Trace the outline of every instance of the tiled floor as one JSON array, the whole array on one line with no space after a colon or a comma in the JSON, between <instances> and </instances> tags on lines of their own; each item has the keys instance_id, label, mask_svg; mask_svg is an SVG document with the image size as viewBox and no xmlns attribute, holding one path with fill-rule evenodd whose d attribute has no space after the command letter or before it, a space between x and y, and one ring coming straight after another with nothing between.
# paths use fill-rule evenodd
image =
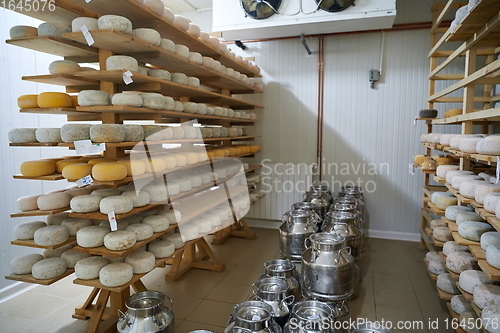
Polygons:
<instances>
[{"instance_id":1,"label":"tiled floor","mask_svg":"<svg viewBox=\"0 0 500 333\"><path fill-rule=\"evenodd\" d=\"M222 333L234 304L245 300L251 292L251 285L259 276L264 262L278 256L278 234L276 230L256 229L258 239L252 241L231 238L223 245L213 247L220 260L226 263L226 271L218 273L192 269L176 282L165 282L164 277L165 269L157 269L146 276L143 281L149 289L158 290L170 296L173 300L176 319L176 333L183 333L198 329L207 329ZM418 330L393 330L393 332L431 332L448 333L444 326L448 314L444 303L440 301L435 290L435 284L428 276L423 263L424 254L419 243L370 239L361 262L363 279L359 298L350 303L351 318L365 318L372 321L422 321L426 328ZM71 276L49 287L39 286L12 299L0 304L0 333L78 333L85 332L86 322L70 318L74 308L82 303L90 291L88 287L74 285ZM439 321L439 329L427 330L429 318Z\"/></svg>"}]
</instances>

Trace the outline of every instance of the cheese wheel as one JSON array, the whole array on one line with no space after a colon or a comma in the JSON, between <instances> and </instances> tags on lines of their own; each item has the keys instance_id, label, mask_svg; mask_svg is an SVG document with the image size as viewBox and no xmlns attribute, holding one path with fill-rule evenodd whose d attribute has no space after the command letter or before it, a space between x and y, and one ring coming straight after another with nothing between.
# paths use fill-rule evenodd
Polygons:
<instances>
[{"instance_id":1,"label":"cheese wheel","mask_svg":"<svg viewBox=\"0 0 500 333\"><path fill-rule=\"evenodd\" d=\"M184 31L188 31L190 27L190 23L188 19L185 17L181 15L175 15L173 24Z\"/></svg>"},{"instance_id":2,"label":"cheese wheel","mask_svg":"<svg viewBox=\"0 0 500 333\"><path fill-rule=\"evenodd\" d=\"M450 139L450 146L451 148L461 150L460 147L462 140L470 138L480 138L484 137L482 135L470 134L463 134L461 135L457 135ZM473 150L475 150L475 145L473 148L473 144L469 141L468 140L465 144L464 148L469 148L469 147ZM479 140L472 140L477 142Z\"/></svg>"},{"instance_id":3,"label":"cheese wheel","mask_svg":"<svg viewBox=\"0 0 500 333\"><path fill-rule=\"evenodd\" d=\"M174 111L177 112L182 112L184 111L184 107L182 102L178 101L174 101Z\"/></svg>"},{"instance_id":4,"label":"cheese wheel","mask_svg":"<svg viewBox=\"0 0 500 333\"><path fill-rule=\"evenodd\" d=\"M451 230L447 227L438 227L433 230L433 238L434 238L439 241L443 242L452 241L453 239L451 232Z\"/></svg>"},{"instance_id":5,"label":"cheese wheel","mask_svg":"<svg viewBox=\"0 0 500 333\"><path fill-rule=\"evenodd\" d=\"M175 53L182 58L186 60L190 59L189 58L189 52L190 52L188 47L184 45L180 44L176 44L175 47Z\"/></svg>"},{"instance_id":6,"label":"cheese wheel","mask_svg":"<svg viewBox=\"0 0 500 333\"><path fill-rule=\"evenodd\" d=\"M101 269L105 266L109 264L109 260L104 257L92 256L94 257L85 258L78 261L75 265L75 274L78 279L87 280L91 280L99 278L99 273Z\"/></svg>"},{"instance_id":7,"label":"cheese wheel","mask_svg":"<svg viewBox=\"0 0 500 333\"><path fill-rule=\"evenodd\" d=\"M143 102L143 107L147 108L160 110L161 109L165 109L166 106L164 96L158 93L141 93L139 94L142 98Z\"/></svg>"},{"instance_id":8,"label":"cheese wheel","mask_svg":"<svg viewBox=\"0 0 500 333\"><path fill-rule=\"evenodd\" d=\"M489 284L483 284L476 287L474 291L473 300L475 304L479 309L483 309L489 306L500 305L500 286Z\"/></svg>"},{"instance_id":9,"label":"cheese wheel","mask_svg":"<svg viewBox=\"0 0 500 333\"><path fill-rule=\"evenodd\" d=\"M58 245L65 242L69 239L69 233L67 228L63 226L55 225L50 225L36 230L34 236L34 241L36 245L43 246L53 246Z\"/></svg>"},{"instance_id":10,"label":"cheese wheel","mask_svg":"<svg viewBox=\"0 0 500 333\"><path fill-rule=\"evenodd\" d=\"M126 284L132 280L133 276L133 269L131 265L124 263L111 263L101 268L99 272L99 280L102 285L109 287L117 287Z\"/></svg>"},{"instance_id":11,"label":"cheese wheel","mask_svg":"<svg viewBox=\"0 0 500 333\"><path fill-rule=\"evenodd\" d=\"M468 293L473 294L475 289L478 285L485 284L492 284L493 282L487 277L485 273L481 271L471 270L466 270L461 273L459 279L459 284L462 289Z\"/></svg>"},{"instance_id":12,"label":"cheese wheel","mask_svg":"<svg viewBox=\"0 0 500 333\"><path fill-rule=\"evenodd\" d=\"M170 257L168 256L174 255L173 254L175 250L175 245L171 242L167 240L156 240L148 244L148 251L152 253L156 259L160 259Z\"/></svg>"},{"instance_id":13,"label":"cheese wheel","mask_svg":"<svg viewBox=\"0 0 500 333\"><path fill-rule=\"evenodd\" d=\"M189 55L188 59L189 61L194 63L199 64L201 65L203 62L203 58L201 54L197 52L190 52Z\"/></svg>"},{"instance_id":14,"label":"cheese wheel","mask_svg":"<svg viewBox=\"0 0 500 333\"><path fill-rule=\"evenodd\" d=\"M196 77L188 77L187 80L187 85L192 86L198 88L200 87L200 79L199 79ZM205 113L199 113L202 114L206 114L206 105L204 109L205 111Z\"/></svg>"},{"instance_id":15,"label":"cheese wheel","mask_svg":"<svg viewBox=\"0 0 500 333\"><path fill-rule=\"evenodd\" d=\"M439 144L445 147L449 147L450 145L450 140L457 134L443 134L440 138Z\"/></svg>"},{"instance_id":16,"label":"cheese wheel","mask_svg":"<svg viewBox=\"0 0 500 333\"><path fill-rule=\"evenodd\" d=\"M37 230L43 227L46 227L47 225L45 222L41 221L36 221L34 222L30 222L17 225L14 228L14 235L15 239L22 240L30 240L34 239L34 235L36 231Z\"/></svg>"},{"instance_id":17,"label":"cheese wheel","mask_svg":"<svg viewBox=\"0 0 500 333\"><path fill-rule=\"evenodd\" d=\"M9 141L13 143L35 143L38 141L36 137L36 133L37 129L31 128L17 128L15 129L11 129L8 134Z\"/></svg>"},{"instance_id":18,"label":"cheese wheel","mask_svg":"<svg viewBox=\"0 0 500 333\"><path fill-rule=\"evenodd\" d=\"M181 154L177 154L170 156L175 159L175 162L176 166L181 167L187 165L187 159L185 155Z\"/></svg>"},{"instance_id":19,"label":"cheese wheel","mask_svg":"<svg viewBox=\"0 0 500 333\"><path fill-rule=\"evenodd\" d=\"M167 126L163 127L161 128L163 128L161 132L162 136L162 140L171 140L173 136L172 128Z\"/></svg>"},{"instance_id":20,"label":"cheese wheel","mask_svg":"<svg viewBox=\"0 0 500 333\"><path fill-rule=\"evenodd\" d=\"M102 189L94 190L91 194L91 195L95 195L104 198L111 196L114 196L121 195L121 191L118 190L113 188L104 188L106 189Z\"/></svg>"},{"instance_id":21,"label":"cheese wheel","mask_svg":"<svg viewBox=\"0 0 500 333\"><path fill-rule=\"evenodd\" d=\"M169 221L167 217L159 215L154 215L152 216L148 216L143 219L142 223L145 224L150 225L153 229L154 232L162 232L167 230L169 226Z\"/></svg>"},{"instance_id":22,"label":"cheese wheel","mask_svg":"<svg viewBox=\"0 0 500 333\"><path fill-rule=\"evenodd\" d=\"M488 223L479 222L473 221L463 221L458 227L458 231L461 236L466 239L473 241L479 242L482 234L489 231L493 231L495 229Z\"/></svg>"},{"instance_id":23,"label":"cheese wheel","mask_svg":"<svg viewBox=\"0 0 500 333\"><path fill-rule=\"evenodd\" d=\"M441 197L455 197L449 192L433 192L431 196L431 202L435 204L436 204L438 198Z\"/></svg>"},{"instance_id":24,"label":"cheese wheel","mask_svg":"<svg viewBox=\"0 0 500 333\"><path fill-rule=\"evenodd\" d=\"M452 165L439 165L436 169L436 175L441 178L446 178L446 173L449 171L454 170L458 170L459 168L458 166Z\"/></svg>"},{"instance_id":25,"label":"cheese wheel","mask_svg":"<svg viewBox=\"0 0 500 333\"><path fill-rule=\"evenodd\" d=\"M110 228L105 227L101 226L89 226L81 228L77 231L76 236L77 242L79 246L86 248L90 248L99 247L104 245L104 237L110 232Z\"/></svg>"},{"instance_id":26,"label":"cheese wheel","mask_svg":"<svg viewBox=\"0 0 500 333\"><path fill-rule=\"evenodd\" d=\"M72 237L76 236L78 231L83 228L90 226L92 226L92 221L91 219L81 218L72 218L70 217L62 222L61 226L65 226L68 231L70 237Z\"/></svg>"},{"instance_id":27,"label":"cheese wheel","mask_svg":"<svg viewBox=\"0 0 500 333\"><path fill-rule=\"evenodd\" d=\"M123 70L128 71L137 72L139 66L137 61L134 57L117 55L115 56L111 56L106 59L106 69L109 70Z\"/></svg>"},{"instance_id":28,"label":"cheese wheel","mask_svg":"<svg viewBox=\"0 0 500 333\"><path fill-rule=\"evenodd\" d=\"M23 95L17 98L17 104L19 108L24 109L39 108L38 103L38 95Z\"/></svg>"},{"instance_id":29,"label":"cheese wheel","mask_svg":"<svg viewBox=\"0 0 500 333\"><path fill-rule=\"evenodd\" d=\"M476 213L474 212L460 212L462 213L458 213L456 219L456 224L461 224L462 222L469 221L473 221L484 222L484 219Z\"/></svg>"},{"instance_id":30,"label":"cheese wheel","mask_svg":"<svg viewBox=\"0 0 500 333\"><path fill-rule=\"evenodd\" d=\"M54 143L58 143L62 142L61 136L60 133L61 130L58 128L38 128L35 133L37 142L41 142Z\"/></svg>"},{"instance_id":31,"label":"cheese wheel","mask_svg":"<svg viewBox=\"0 0 500 333\"><path fill-rule=\"evenodd\" d=\"M441 196L443 197L437 197L436 200L436 207L442 210L444 210L448 209L448 207L456 205L458 203L458 199L455 197Z\"/></svg>"},{"instance_id":32,"label":"cheese wheel","mask_svg":"<svg viewBox=\"0 0 500 333\"><path fill-rule=\"evenodd\" d=\"M445 267L445 263L442 259L439 259L435 260L431 260L428 264L428 270L433 274L437 275L442 274L447 272L446 265Z\"/></svg>"},{"instance_id":33,"label":"cheese wheel","mask_svg":"<svg viewBox=\"0 0 500 333\"><path fill-rule=\"evenodd\" d=\"M457 286L456 287L456 282L452 279L449 273L444 273L437 276L437 287L446 293L451 294L460 294L460 292Z\"/></svg>"},{"instance_id":34,"label":"cheese wheel","mask_svg":"<svg viewBox=\"0 0 500 333\"><path fill-rule=\"evenodd\" d=\"M67 266L66 260L61 258L55 257L41 260L35 263L32 267L32 274L33 278L42 280L51 279L55 278L62 275L66 272Z\"/></svg>"},{"instance_id":35,"label":"cheese wheel","mask_svg":"<svg viewBox=\"0 0 500 333\"><path fill-rule=\"evenodd\" d=\"M123 105L137 107L142 107L143 105L143 100L141 96L137 94L125 93L118 93L111 96L111 104L114 105Z\"/></svg>"},{"instance_id":36,"label":"cheese wheel","mask_svg":"<svg viewBox=\"0 0 500 333\"><path fill-rule=\"evenodd\" d=\"M474 173L470 171L458 170L451 170L446 173L446 181L448 184L452 184L454 177L460 175L474 175Z\"/></svg>"},{"instance_id":37,"label":"cheese wheel","mask_svg":"<svg viewBox=\"0 0 500 333\"><path fill-rule=\"evenodd\" d=\"M478 149L482 150L477 152L481 154L492 155L500 155L500 136L498 135L491 135L481 140L481 144L479 147L479 141L478 144Z\"/></svg>"},{"instance_id":38,"label":"cheese wheel","mask_svg":"<svg viewBox=\"0 0 500 333\"><path fill-rule=\"evenodd\" d=\"M187 31L188 33L196 38L199 38L201 33L200 27L192 23L189 23L189 27Z\"/></svg>"},{"instance_id":39,"label":"cheese wheel","mask_svg":"<svg viewBox=\"0 0 500 333\"><path fill-rule=\"evenodd\" d=\"M52 62L49 66L49 71L51 75L65 74L74 75L75 72L81 71L79 64L73 61L65 60L59 60Z\"/></svg>"},{"instance_id":40,"label":"cheese wheel","mask_svg":"<svg viewBox=\"0 0 500 333\"><path fill-rule=\"evenodd\" d=\"M200 35L198 38L204 43L208 44L210 40L210 35L207 33L202 31L201 30Z\"/></svg>"},{"instance_id":41,"label":"cheese wheel","mask_svg":"<svg viewBox=\"0 0 500 333\"><path fill-rule=\"evenodd\" d=\"M165 6L163 11L162 16L167 22L173 23L175 18L175 16L171 9L166 6Z\"/></svg>"},{"instance_id":42,"label":"cheese wheel","mask_svg":"<svg viewBox=\"0 0 500 333\"><path fill-rule=\"evenodd\" d=\"M198 113L199 107L197 103L191 102L183 102L183 108L184 112L191 113ZM183 127L187 127L189 126L185 126ZM186 136L186 133L185 134Z\"/></svg>"},{"instance_id":43,"label":"cheese wheel","mask_svg":"<svg viewBox=\"0 0 500 333\"><path fill-rule=\"evenodd\" d=\"M28 26L13 26L15 27L10 28L9 33L10 38L12 39L28 37L33 37L38 36L38 29L34 27Z\"/></svg>"},{"instance_id":44,"label":"cheese wheel","mask_svg":"<svg viewBox=\"0 0 500 333\"><path fill-rule=\"evenodd\" d=\"M196 239L200 236L200 232L198 226L195 225L190 223L184 223L179 225L179 229L181 236L182 240L185 242Z\"/></svg>"},{"instance_id":45,"label":"cheese wheel","mask_svg":"<svg viewBox=\"0 0 500 333\"><path fill-rule=\"evenodd\" d=\"M166 167L165 163L162 158L154 157L153 158L147 159L142 160L145 166L146 172L153 173L160 173L164 171Z\"/></svg>"},{"instance_id":46,"label":"cheese wheel","mask_svg":"<svg viewBox=\"0 0 500 333\"><path fill-rule=\"evenodd\" d=\"M133 268L134 274L143 274L149 272L155 268L155 257L152 253L145 251L136 251L129 254L125 259L125 263L130 264Z\"/></svg>"},{"instance_id":47,"label":"cheese wheel","mask_svg":"<svg viewBox=\"0 0 500 333\"><path fill-rule=\"evenodd\" d=\"M35 161L27 161L22 163L20 167L20 171L23 176L30 177L37 177L50 175L54 174L56 170L56 166L54 162L49 160L39 160Z\"/></svg>"},{"instance_id":48,"label":"cheese wheel","mask_svg":"<svg viewBox=\"0 0 500 333\"><path fill-rule=\"evenodd\" d=\"M167 157L162 157L163 162L164 160L165 166L165 170L171 170L175 169L176 165L176 160L175 158L170 156L165 156Z\"/></svg>"},{"instance_id":49,"label":"cheese wheel","mask_svg":"<svg viewBox=\"0 0 500 333\"><path fill-rule=\"evenodd\" d=\"M132 34L133 37L139 39L156 46L159 46L161 41L161 36L156 30L148 28L136 28L138 29L133 29Z\"/></svg>"},{"instance_id":50,"label":"cheese wheel","mask_svg":"<svg viewBox=\"0 0 500 333\"><path fill-rule=\"evenodd\" d=\"M100 203L100 212L104 214L109 214L107 213L113 212L116 214L124 214L130 212L133 208L133 201L130 197L126 196L116 195L118 196L111 196L103 198Z\"/></svg>"},{"instance_id":51,"label":"cheese wheel","mask_svg":"<svg viewBox=\"0 0 500 333\"><path fill-rule=\"evenodd\" d=\"M151 68L152 69L148 69L148 76L155 77L170 81L171 79L171 74L169 71L161 69L157 69Z\"/></svg>"},{"instance_id":52,"label":"cheese wheel","mask_svg":"<svg viewBox=\"0 0 500 333\"><path fill-rule=\"evenodd\" d=\"M470 212L474 210L471 207L467 206L449 206L445 211L445 216L448 220L455 221L456 221L457 215L462 212Z\"/></svg>"},{"instance_id":53,"label":"cheese wheel","mask_svg":"<svg viewBox=\"0 0 500 333\"><path fill-rule=\"evenodd\" d=\"M473 311L473 309L470 301L467 301L463 295L456 295L454 296L453 296L450 303L451 303L451 307L453 311L459 314L466 311Z\"/></svg>"},{"instance_id":54,"label":"cheese wheel","mask_svg":"<svg viewBox=\"0 0 500 333\"><path fill-rule=\"evenodd\" d=\"M181 191L181 188L179 180L172 180L168 182L167 186L170 197L178 195Z\"/></svg>"},{"instance_id":55,"label":"cheese wheel","mask_svg":"<svg viewBox=\"0 0 500 333\"><path fill-rule=\"evenodd\" d=\"M157 125L142 125L144 133L145 139L148 141L160 141L162 138L162 132L161 134L162 127Z\"/></svg>"},{"instance_id":56,"label":"cheese wheel","mask_svg":"<svg viewBox=\"0 0 500 333\"><path fill-rule=\"evenodd\" d=\"M160 43L160 47L173 53L177 52L176 51L176 44L172 41L169 39L162 39Z\"/></svg>"},{"instance_id":57,"label":"cheese wheel","mask_svg":"<svg viewBox=\"0 0 500 333\"><path fill-rule=\"evenodd\" d=\"M478 268L477 260L470 253L464 252L451 252L446 258L446 265L448 269L458 274L466 270L474 270Z\"/></svg>"},{"instance_id":58,"label":"cheese wheel","mask_svg":"<svg viewBox=\"0 0 500 333\"><path fill-rule=\"evenodd\" d=\"M187 85L188 79L186 74L182 73L172 73L171 76L171 81L177 83ZM184 111L186 111L185 109L184 107ZM183 104L185 104L184 102ZM184 106L185 108L185 105Z\"/></svg>"},{"instance_id":59,"label":"cheese wheel","mask_svg":"<svg viewBox=\"0 0 500 333\"><path fill-rule=\"evenodd\" d=\"M55 193L48 193L40 196L37 200L37 205L40 210L44 210L46 211L59 209L63 208L68 207L70 202L71 198L67 193L63 192L57 192Z\"/></svg>"},{"instance_id":60,"label":"cheese wheel","mask_svg":"<svg viewBox=\"0 0 500 333\"><path fill-rule=\"evenodd\" d=\"M61 255L61 258L65 260L67 264L67 268L74 268L77 262L83 259L91 257L91 254L71 249L66 251Z\"/></svg>"},{"instance_id":61,"label":"cheese wheel","mask_svg":"<svg viewBox=\"0 0 500 333\"><path fill-rule=\"evenodd\" d=\"M71 97L67 93L53 92L44 92L39 94L37 98L37 105L41 108L71 108L73 104Z\"/></svg>"},{"instance_id":62,"label":"cheese wheel","mask_svg":"<svg viewBox=\"0 0 500 333\"><path fill-rule=\"evenodd\" d=\"M475 191L476 189L479 185L490 184L485 182L485 181L481 179L477 180L473 179L475 180L466 180L461 182L459 187L458 187L460 194L467 198L474 198L475 196Z\"/></svg>"},{"instance_id":63,"label":"cheese wheel","mask_svg":"<svg viewBox=\"0 0 500 333\"><path fill-rule=\"evenodd\" d=\"M500 184L492 184L486 183L488 184L481 184L476 187L475 191L475 195L474 197L476 202L483 204L486 196L492 193L500 192Z\"/></svg>"},{"instance_id":64,"label":"cheese wheel","mask_svg":"<svg viewBox=\"0 0 500 333\"><path fill-rule=\"evenodd\" d=\"M114 181L121 180L127 177L128 172L127 168L124 164L117 162L113 162L109 163L99 163L93 166L92 171L92 176L95 180L102 181Z\"/></svg>"},{"instance_id":65,"label":"cheese wheel","mask_svg":"<svg viewBox=\"0 0 500 333\"><path fill-rule=\"evenodd\" d=\"M95 195L83 195L76 197L72 198L70 202L70 207L74 212L81 213L88 213L92 212L99 211L100 203L102 197Z\"/></svg>"},{"instance_id":66,"label":"cheese wheel","mask_svg":"<svg viewBox=\"0 0 500 333\"><path fill-rule=\"evenodd\" d=\"M148 239L152 237L154 232L152 227L150 225L142 223L137 223L135 224L131 224L127 226L125 230L130 231L132 231L135 235L137 241L140 241Z\"/></svg>"},{"instance_id":67,"label":"cheese wheel","mask_svg":"<svg viewBox=\"0 0 500 333\"><path fill-rule=\"evenodd\" d=\"M136 142L144 140L144 130L142 126L141 125L125 124L127 125L122 125L122 127L125 133L124 141L127 142ZM141 104L142 102L142 97L141 99Z\"/></svg>"},{"instance_id":68,"label":"cheese wheel","mask_svg":"<svg viewBox=\"0 0 500 333\"><path fill-rule=\"evenodd\" d=\"M461 323L459 327L464 331L467 333L482 333L482 331L476 323L480 320L477 315L474 311L465 311L460 314L460 316L457 320ZM451 24L450 27L452 26Z\"/></svg>"},{"instance_id":69,"label":"cheese wheel","mask_svg":"<svg viewBox=\"0 0 500 333\"><path fill-rule=\"evenodd\" d=\"M202 65L207 68L212 69L214 69L214 66L215 62L213 58L209 57L202 56Z\"/></svg>"},{"instance_id":70,"label":"cheese wheel","mask_svg":"<svg viewBox=\"0 0 500 333\"><path fill-rule=\"evenodd\" d=\"M471 153L477 153L476 147L478 142L478 141L482 140L482 137L467 137L461 139L459 144L459 148L462 152Z\"/></svg>"},{"instance_id":71,"label":"cheese wheel","mask_svg":"<svg viewBox=\"0 0 500 333\"><path fill-rule=\"evenodd\" d=\"M143 175L146 171L146 167L143 161L141 160L132 159L129 159L125 160L119 160L118 162L124 165L127 169L127 177Z\"/></svg>"},{"instance_id":72,"label":"cheese wheel","mask_svg":"<svg viewBox=\"0 0 500 333\"><path fill-rule=\"evenodd\" d=\"M72 20L72 32L77 32L82 31L82 26L83 28L84 24L89 31L98 30L98 20L94 18L88 17L78 17Z\"/></svg>"},{"instance_id":73,"label":"cheese wheel","mask_svg":"<svg viewBox=\"0 0 500 333\"><path fill-rule=\"evenodd\" d=\"M87 163L72 163L74 164L69 164L64 167L62 171L62 176L66 179L73 180L77 180L92 174L92 166Z\"/></svg>"},{"instance_id":74,"label":"cheese wheel","mask_svg":"<svg viewBox=\"0 0 500 333\"><path fill-rule=\"evenodd\" d=\"M444 113L444 117L447 118L453 117L456 116L461 115L463 111L462 109L450 109Z\"/></svg>"},{"instance_id":75,"label":"cheese wheel","mask_svg":"<svg viewBox=\"0 0 500 333\"><path fill-rule=\"evenodd\" d=\"M164 240L166 240L174 244L175 249L179 249L183 247L185 244L185 243L182 239L182 237L180 233L170 233L172 234L167 234L164 238Z\"/></svg>"},{"instance_id":76,"label":"cheese wheel","mask_svg":"<svg viewBox=\"0 0 500 333\"><path fill-rule=\"evenodd\" d=\"M21 197L17 199L17 208L22 212L26 211L37 210L38 208L37 201L40 195L35 195L33 196L27 196Z\"/></svg>"},{"instance_id":77,"label":"cheese wheel","mask_svg":"<svg viewBox=\"0 0 500 333\"><path fill-rule=\"evenodd\" d=\"M63 37L64 33L69 33L71 32L71 28L61 23L51 22L44 22L38 26L38 36L44 36Z\"/></svg>"},{"instance_id":78,"label":"cheese wheel","mask_svg":"<svg viewBox=\"0 0 500 333\"><path fill-rule=\"evenodd\" d=\"M483 309L481 313L481 317L483 325L483 327L487 332L494 333L500 333L500 327L495 323L498 323L500 319L500 306L498 305L492 305L494 306L489 306ZM469 7L471 4L471 2L469 2Z\"/></svg>"},{"instance_id":79,"label":"cheese wheel","mask_svg":"<svg viewBox=\"0 0 500 333\"><path fill-rule=\"evenodd\" d=\"M500 248L500 233L496 231L489 231L491 232L486 232L481 235L480 242L481 248L485 251L491 245L499 246Z\"/></svg>"},{"instance_id":80,"label":"cheese wheel","mask_svg":"<svg viewBox=\"0 0 500 333\"><path fill-rule=\"evenodd\" d=\"M63 213L61 213L47 216L46 219L47 226L48 225L61 225L62 222L69 217L69 213L65 212Z\"/></svg>"},{"instance_id":81,"label":"cheese wheel","mask_svg":"<svg viewBox=\"0 0 500 333\"><path fill-rule=\"evenodd\" d=\"M114 29L130 35L132 32L132 22L127 18L122 16L114 15L102 15L98 20L98 29L101 30ZM109 68L106 69L110 70Z\"/></svg>"},{"instance_id":82,"label":"cheese wheel","mask_svg":"<svg viewBox=\"0 0 500 333\"><path fill-rule=\"evenodd\" d=\"M110 96L106 92L99 90L82 90L78 95L78 104L83 107L90 106L109 106L111 102L110 101Z\"/></svg>"},{"instance_id":83,"label":"cheese wheel","mask_svg":"<svg viewBox=\"0 0 500 333\"><path fill-rule=\"evenodd\" d=\"M447 241L443 246L443 253L446 257L447 256L453 252L469 252L469 250L468 246L465 246L459 245L454 241Z\"/></svg>"},{"instance_id":84,"label":"cheese wheel","mask_svg":"<svg viewBox=\"0 0 500 333\"><path fill-rule=\"evenodd\" d=\"M486 260L488 264L495 268L500 269L500 246L498 246L496 242L487 246L486 251Z\"/></svg>"},{"instance_id":85,"label":"cheese wheel","mask_svg":"<svg viewBox=\"0 0 500 333\"><path fill-rule=\"evenodd\" d=\"M222 127L220 128L221 132L221 137L228 137L229 133L228 134L228 129L224 127Z\"/></svg>"},{"instance_id":86,"label":"cheese wheel","mask_svg":"<svg viewBox=\"0 0 500 333\"><path fill-rule=\"evenodd\" d=\"M212 47L218 50L219 48L220 42L218 38L216 37L210 36L209 43Z\"/></svg>"},{"instance_id":87,"label":"cheese wheel","mask_svg":"<svg viewBox=\"0 0 500 333\"><path fill-rule=\"evenodd\" d=\"M134 208L135 207L142 207L148 205L150 202L150 197L148 192L142 191L137 192L135 191L128 191L123 193L122 194L122 195L126 195L130 197L132 199Z\"/></svg>"},{"instance_id":88,"label":"cheese wheel","mask_svg":"<svg viewBox=\"0 0 500 333\"><path fill-rule=\"evenodd\" d=\"M108 142L116 143L123 142L125 137L125 132L121 125L113 124L99 124L93 125L90 129L90 137L92 141L97 143Z\"/></svg>"},{"instance_id":89,"label":"cheese wheel","mask_svg":"<svg viewBox=\"0 0 500 333\"><path fill-rule=\"evenodd\" d=\"M65 124L61 129L61 138L64 142L69 143L73 143L74 141L85 140L90 140L90 129L92 125L88 124Z\"/></svg>"},{"instance_id":90,"label":"cheese wheel","mask_svg":"<svg viewBox=\"0 0 500 333\"><path fill-rule=\"evenodd\" d=\"M187 165L190 165L198 163L198 158L197 154L192 152L189 152L184 154L185 158L186 156Z\"/></svg>"},{"instance_id":91,"label":"cheese wheel","mask_svg":"<svg viewBox=\"0 0 500 333\"><path fill-rule=\"evenodd\" d=\"M29 254L27 255L21 256L14 259L10 262L10 268L12 273L15 274L19 275L30 274L32 273L32 268L34 264L44 259L44 257L40 254Z\"/></svg>"},{"instance_id":92,"label":"cheese wheel","mask_svg":"<svg viewBox=\"0 0 500 333\"><path fill-rule=\"evenodd\" d=\"M104 245L107 249L115 251L120 251L125 250L132 247L136 242L135 233L131 231L125 230L121 230L117 231L114 231L107 234L104 238Z\"/></svg>"},{"instance_id":93,"label":"cheese wheel","mask_svg":"<svg viewBox=\"0 0 500 333\"><path fill-rule=\"evenodd\" d=\"M165 102L165 110L170 111L174 111L175 109L175 100L173 98L166 96L164 96Z\"/></svg>"}]
</instances>

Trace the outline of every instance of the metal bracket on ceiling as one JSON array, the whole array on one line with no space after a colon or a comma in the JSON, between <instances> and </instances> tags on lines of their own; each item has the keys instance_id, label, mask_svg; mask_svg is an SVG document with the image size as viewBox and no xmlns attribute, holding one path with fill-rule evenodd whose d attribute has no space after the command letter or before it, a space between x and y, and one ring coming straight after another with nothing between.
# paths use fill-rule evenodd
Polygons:
<instances>
[{"instance_id":1,"label":"metal bracket on ceiling","mask_svg":"<svg viewBox=\"0 0 500 333\"><path fill-rule=\"evenodd\" d=\"M301 42L303 46L308 54L309 55L313 54L312 53L308 45L306 40L305 39L305 35L303 34L300 35Z\"/></svg>"}]
</instances>

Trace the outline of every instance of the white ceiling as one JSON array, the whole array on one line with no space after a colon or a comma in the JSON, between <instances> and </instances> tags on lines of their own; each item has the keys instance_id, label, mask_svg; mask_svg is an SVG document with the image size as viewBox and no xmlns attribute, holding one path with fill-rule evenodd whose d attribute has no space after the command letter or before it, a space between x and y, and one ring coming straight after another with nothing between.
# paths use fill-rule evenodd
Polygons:
<instances>
[{"instance_id":1,"label":"white ceiling","mask_svg":"<svg viewBox=\"0 0 500 333\"><path fill-rule=\"evenodd\" d=\"M168 0L163 2L168 3L168 7L175 13L183 12L188 11L192 11L200 9L212 8L212 0Z\"/></svg>"}]
</instances>

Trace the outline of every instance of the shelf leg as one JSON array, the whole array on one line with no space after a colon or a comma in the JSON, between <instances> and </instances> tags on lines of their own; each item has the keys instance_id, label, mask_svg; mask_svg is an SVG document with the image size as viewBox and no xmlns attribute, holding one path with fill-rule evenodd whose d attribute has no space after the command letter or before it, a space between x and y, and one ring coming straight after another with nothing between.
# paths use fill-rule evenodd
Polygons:
<instances>
[{"instance_id":1,"label":"shelf leg","mask_svg":"<svg viewBox=\"0 0 500 333\"><path fill-rule=\"evenodd\" d=\"M224 243L227 238L232 237L244 238L250 240L256 239L257 236L250 228L246 223L244 219L241 220L221 230L216 233L214 238L211 243L215 245L220 245Z\"/></svg>"},{"instance_id":2,"label":"shelf leg","mask_svg":"<svg viewBox=\"0 0 500 333\"><path fill-rule=\"evenodd\" d=\"M100 324L102 319L102 317L106 308L107 302L110 296L111 292L112 291L106 290L102 290L101 288L99 295L96 305L94 309L92 317L90 319L87 329L87 333L97 333Z\"/></svg>"},{"instance_id":3,"label":"shelf leg","mask_svg":"<svg viewBox=\"0 0 500 333\"><path fill-rule=\"evenodd\" d=\"M138 280L132 285L133 289L137 292L143 292L148 290L141 280Z\"/></svg>"},{"instance_id":4,"label":"shelf leg","mask_svg":"<svg viewBox=\"0 0 500 333\"><path fill-rule=\"evenodd\" d=\"M86 312L93 307L92 304L95 299L97 296L100 290L99 288L93 288L89 296L82 306L79 306L81 307L75 309L75 314L72 315L73 319L86 320L91 317L87 315Z\"/></svg>"}]
</instances>

